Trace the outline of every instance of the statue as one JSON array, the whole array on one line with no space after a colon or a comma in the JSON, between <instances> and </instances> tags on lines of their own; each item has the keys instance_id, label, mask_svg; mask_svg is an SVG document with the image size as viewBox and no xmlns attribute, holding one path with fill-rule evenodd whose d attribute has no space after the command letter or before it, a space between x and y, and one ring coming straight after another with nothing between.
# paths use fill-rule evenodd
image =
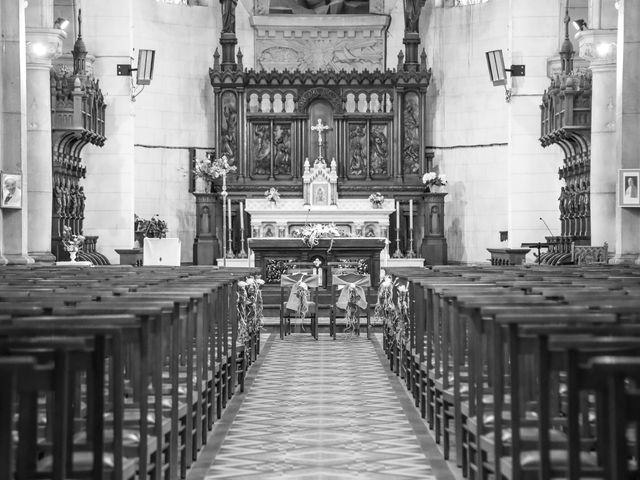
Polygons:
<instances>
[{"instance_id":1,"label":"statue","mask_svg":"<svg viewBox=\"0 0 640 480\"><path fill-rule=\"evenodd\" d=\"M423 0L404 0L405 26L405 33L419 33L419 20L423 4Z\"/></svg>"},{"instance_id":2,"label":"statue","mask_svg":"<svg viewBox=\"0 0 640 480\"><path fill-rule=\"evenodd\" d=\"M56 214L59 216L62 216L62 190L61 186L59 182L56 182L56 184L54 188L54 197L56 206L55 207Z\"/></svg>"},{"instance_id":3,"label":"statue","mask_svg":"<svg viewBox=\"0 0 640 480\"><path fill-rule=\"evenodd\" d=\"M78 190L78 199L77 203L78 207L78 214L79 218L84 218L84 211L86 196L84 193L84 189L81 185Z\"/></svg>"},{"instance_id":4,"label":"statue","mask_svg":"<svg viewBox=\"0 0 640 480\"><path fill-rule=\"evenodd\" d=\"M235 11L237 4L237 0L220 0L222 12L222 33L235 33Z\"/></svg>"},{"instance_id":5,"label":"statue","mask_svg":"<svg viewBox=\"0 0 640 480\"><path fill-rule=\"evenodd\" d=\"M209 207L205 205L202 209L201 214L201 233L210 233L210 211Z\"/></svg>"}]
</instances>

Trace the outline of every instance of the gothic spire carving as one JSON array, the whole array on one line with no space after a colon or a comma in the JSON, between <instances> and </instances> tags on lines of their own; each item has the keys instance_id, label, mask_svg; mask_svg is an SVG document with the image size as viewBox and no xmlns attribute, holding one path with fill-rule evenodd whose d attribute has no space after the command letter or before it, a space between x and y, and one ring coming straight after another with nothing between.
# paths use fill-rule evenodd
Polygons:
<instances>
[{"instance_id":1,"label":"gothic spire carving","mask_svg":"<svg viewBox=\"0 0 640 480\"><path fill-rule=\"evenodd\" d=\"M565 37L559 53L561 58L562 66L562 72L566 75L570 75L573 71L573 57L575 52L571 41L569 37L569 25L570 21L569 10L569 0L566 0L566 4L564 21L565 27Z\"/></svg>"},{"instance_id":2,"label":"gothic spire carving","mask_svg":"<svg viewBox=\"0 0 640 480\"><path fill-rule=\"evenodd\" d=\"M81 9L79 9L78 16L78 34L72 53L74 61L74 68L73 75L86 75L86 63L87 49L85 44L82 38L82 18Z\"/></svg>"}]
</instances>

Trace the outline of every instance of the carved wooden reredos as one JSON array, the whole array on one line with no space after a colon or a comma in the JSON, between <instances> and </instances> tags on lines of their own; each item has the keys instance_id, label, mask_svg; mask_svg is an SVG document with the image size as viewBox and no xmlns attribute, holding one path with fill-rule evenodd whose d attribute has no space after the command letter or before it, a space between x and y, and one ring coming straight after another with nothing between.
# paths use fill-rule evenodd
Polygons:
<instances>
[{"instance_id":1,"label":"carved wooden reredos","mask_svg":"<svg viewBox=\"0 0 640 480\"><path fill-rule=\"evenodd\" d=\"M318 137L310 128L320 120L331 128L324 133L323 157L329 163L334 158L337 164L338 188L343 196L369 194L377 187L384 187L386 191L400 190L402 185L418 192L426 161L425 156L426 92L431 75L425 53L418 60L417 43L413 46L412 62L400 52L397 70L376 68L384 64L386 25L376 17L375 21L382 25L361 27L345 34L336 34L337 26L314 39L306 31L292 37L298 42L309 41L308 59L318 54L318 46L312 41L321 40L327 42L325 64L320 64L319 56L312 62L299 62L300 55L294 53L283 59L280 68L262 69L261 65L274 66L266 61L264 43L269 35L279 38L283 27L255 27L256 63L259 69L243 69L241 52L235 52L236 38L230 31L221 35L222 59L217 49L209 76L214 90L218 154L227 156L238 169L236 183L231 191L243 195L262 194L265 187L276 186L283 194L302 195L304 161L307 157L311 163L318 157ZM363 39L371 35L369 42L378 55L365 57L367 50ZM340 41L352 44L353 49L340 54ZM290 69L291 65L306 65L310 67ZM366 35L361 34L363 28L368 29Z\"/></svg>"},{"instance_id":2,"label":"carved wooden reredos","mask_svg":"<svg viewBox=\"0 0 640 480\"><path fill-rule=\"evenodd\" d=\"M225 154L238 169L239 184L283 182L279 187L283 190L301 190L304 159L308 157L312 162L318 155L318 142L310 128L320 119L332 129L326 133L326 159L336 159L340 185L356 187L368 180L387 182L404 180L419 185L419 173L423 171L425 97L430 75L425 59L416 71L333 72L289 71L278 72L221 70L217 54L214 67L209 71L215 94L220 154Z\"/></svg>"}]
</instances>

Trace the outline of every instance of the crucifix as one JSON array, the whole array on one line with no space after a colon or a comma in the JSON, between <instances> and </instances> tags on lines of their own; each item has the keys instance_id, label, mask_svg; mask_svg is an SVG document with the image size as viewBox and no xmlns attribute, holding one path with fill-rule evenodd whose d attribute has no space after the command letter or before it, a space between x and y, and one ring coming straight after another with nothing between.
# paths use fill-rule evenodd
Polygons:
<instances>
[{"instance_id":1,"label":"crucifix","mask_svg":"<svg viewBox=\"0 0 640 480\"><path fill-rule=\"evenodd\" d=\"M323 161L323 135L326 131L332 129L327 125L323 125L321 117L317 119L317 125L311 126L311 131L318 131L318 144L319 152L317 161Z\"/></svg>"}]
</instances>

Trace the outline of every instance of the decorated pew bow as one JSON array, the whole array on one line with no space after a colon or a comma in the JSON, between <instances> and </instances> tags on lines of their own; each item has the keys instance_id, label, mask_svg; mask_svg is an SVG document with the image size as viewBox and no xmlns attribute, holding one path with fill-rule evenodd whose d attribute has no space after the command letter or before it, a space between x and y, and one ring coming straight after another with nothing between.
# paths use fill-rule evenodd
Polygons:
<instances>
[{"instance_id":1,"label":"decorated pew bow","mask_svg":"<svg viewBox=\"0 0 640 480\"><path fill-rule=\"evenodd\" d=\"M296 316L300 319L304 318L309 308L309 301L310 295L309 288L314 288L318 286L318 275L308 274L284 275L281 276L281 285L286 286L290 285L292 286L290 294L286 304L286 308L296 312Z\"/></svg>"},{"instance_id":2,"label":"decorated pew bow","mask_svg":"<svg viewBox=\"0 0 640 480\"><path fill-rule=\"evenodd\" d=\"M348 275L344 277L338 276L333 276L333 284L337 286L342 291L336 303L336 307L345 310L345 319L346 323L345 332L352 333L359 324L359 318L360 310L366 310L368 305L364 288L370 286L370 277L366 276L356 279L350 279Z\"/></svg>"}]
</instances>

